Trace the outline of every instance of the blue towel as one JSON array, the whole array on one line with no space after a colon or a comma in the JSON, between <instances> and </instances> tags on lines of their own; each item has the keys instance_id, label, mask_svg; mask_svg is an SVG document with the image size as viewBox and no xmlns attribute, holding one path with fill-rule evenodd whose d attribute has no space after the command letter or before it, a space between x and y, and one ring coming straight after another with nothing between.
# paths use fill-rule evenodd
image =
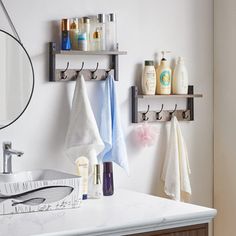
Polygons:
<instances>
[{"instance_id":1,"label":"blue towel","mask_svg":"<svg viewBox=\"0 0 236 236\"><path fill-rule=\"evenodd\" d=\"M129 167L128 163L127 152L121 125L119 114L119 108L117 103L116 92L115 84L114 79L110 74L105 82L105 88L103 92L103 101L101 113L100 135L105 145L105 148L99 157L104 162L114 162L124 169L129 175Z\"/></svg>"}]
</instances>

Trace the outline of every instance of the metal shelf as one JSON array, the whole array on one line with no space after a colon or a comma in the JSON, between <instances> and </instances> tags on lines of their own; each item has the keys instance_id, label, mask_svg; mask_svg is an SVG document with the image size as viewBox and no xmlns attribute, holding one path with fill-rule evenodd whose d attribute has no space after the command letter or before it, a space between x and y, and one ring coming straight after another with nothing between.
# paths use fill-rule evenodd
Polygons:
<instances>
[{"instance_id":1,"label":"metal shelf","mask_svg":"<svg viewBox=\"0 0 236 236\"><path fill-rule=\"evenodd\" d=\"M91 56L96 55L127 55L127 52L125 51L85 51L71 50L65 51L67 50L60 50L62 51L57 51L56 54L59 55L61 54L62 55L91 55Z\"/></svg>"},{"instance_id":2,"label":"metal shelf","mask_svg":"<svg viewBox=\"0 0 236 236\"><path fill-rule=\"evenodd\" d=\"M137 95L139 99L140 98L144 99L147 98L199 98L204 96L201 94L192 94L180 95L172 94L170 95Z\"/></svg>"}]
</instances>

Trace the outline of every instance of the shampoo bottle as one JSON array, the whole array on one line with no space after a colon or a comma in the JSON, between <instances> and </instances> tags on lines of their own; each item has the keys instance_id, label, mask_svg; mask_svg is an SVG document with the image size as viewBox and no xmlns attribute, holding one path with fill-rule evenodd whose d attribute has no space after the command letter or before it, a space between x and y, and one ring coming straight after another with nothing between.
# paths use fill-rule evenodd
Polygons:
<instances>
[{"instance_id":1,"label":"shampoo bottle","mask_svg":"<svg viewBox=\"0 0 236 236\"><path fill-rule=\"evenodd\" d=\"M74 18L72 21L71 25L70 26L70 32L71 48L74 50L78 50L78 39L79 33L78 22L78 18Z\"/></svg>"},{"instance_id":2,"label":"shampoo bottle","mask_svg":"<svg viewBox=\"0 0 236 236\"><path fill-rule=\"evenodd\" d=\"M83 200L87 199L88 193L88 172L89 162L87 158L83 156L79 157L76 161L77 169L77 173L80 177L81 175L82 181L82 194Z\"/></svg>"},{"instance_id":3,"label":"shampoo bottle","mask_svg":"<svg viewBox=\"0 0 236 236\"><path fill-rule=\"evenodd\" d=\"M61 22L61 49L64 50L70 50L71 48L70 34L70 30L69 19L62 19Z\"/></svg>"},{"instance_id":4,"label":"shampoo bottle","mask_svg":"<svg viewBox=\"0 0 236 236\"><path fill-rule=\"evenodd\" d=\"M114 191L113 174L113 167L112 162L104 162L103 165L103 194L104 196L108 196L113 195Z\"/></svg>"},{"instance_id":5,"label":"shampoo bottle","mask_svg":"<svg viewBox=\"0 0 236 236\"><path fill-rule=\"evenodd\" d=\"M155 95L156 87L156 74L155 70L154 63L153 61L145 61L145 64L142 77L142 91L144 95Z\"/></svg>"},{"instance_id":6,"label":"shampoo bottle","mask_svg":"<svg viewBox=\"0 0 236 236\"><path fill-rule=\"evenodd\" d=\"M156 93L159 94L163 95L167 95L171 94L171 82L172 72L168 62L166 58L165 57L165 51L162 51L162 59L160 65L157 67L156 72L157 78L156 89Z\"/></svg>"},{"instance_id":7,"label":"shampoo bottle","mask_svg":"<svg viewBox=\"0 0 236 236\"><path fill-rule=\"evenodd\" d=\"M176 65L174 70L173 77L173 87L172 85L173 94L188 94L188 74L187 70L185 66L183 57L179 57Z\"/></svg>"}]
</instances>

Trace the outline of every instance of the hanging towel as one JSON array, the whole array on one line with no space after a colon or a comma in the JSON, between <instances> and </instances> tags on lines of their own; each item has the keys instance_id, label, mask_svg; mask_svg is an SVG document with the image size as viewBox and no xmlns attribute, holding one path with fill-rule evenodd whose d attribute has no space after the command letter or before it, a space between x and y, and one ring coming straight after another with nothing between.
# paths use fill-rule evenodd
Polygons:
<instances>
[{"instance_id":1,"label":"hanging towel","mask_svg":"<svg viewBox=\"0 0 236 236\"><path fill-rule=\"evenodd\" d=\"M129 174L129 168L128 163L127 152L123 134L120 120L118 103L117 102L116 91L114 79L110 74L105 81L105 87L103 93L103 102L102 106L101 115L100 133L105 146L105 148L99 157L100 157L101 161L106 162L114 162L121 167Z\"/></svg>"},{"instance_id":2,"label":"hanging towel","mask_svg":"<svg viewBox=\"0 0 236 236\"><path fill-rule=\"evenodd\" d=\"M93 165L98 163L97 155L101 153L104 148L104 144L100 136L98 128L96 122L89 100L84 79L82 75L79 75L77 79L73 98L72 107L70 118L69 125L66 137L66 149L65 153L72 161L72 162L76 164L76 160L81 156L86 156L89 160L90 170Z\"/></svg>"},{"instance_id":3,"label":"hanging towel","mask_svg":"<svg viewBox=\"0 0 236 236\"><path fill-rule=\"evenodd\" d=\"M191 194L191 188L189 176L191 172L190 169L187 151L185 142L183 138L177 118L173 115L171 122L170 134L169 141L162 174L162 179L164 182L164 187L165 193L173 199L177 201L188 201Z\"/></svg>"}]
</instances>

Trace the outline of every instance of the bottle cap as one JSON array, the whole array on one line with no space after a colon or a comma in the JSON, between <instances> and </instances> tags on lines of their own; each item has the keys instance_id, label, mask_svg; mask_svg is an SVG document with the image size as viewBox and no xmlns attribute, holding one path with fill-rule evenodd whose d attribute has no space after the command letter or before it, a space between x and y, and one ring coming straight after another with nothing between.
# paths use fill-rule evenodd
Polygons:
<instances>
[{"instance_id":1,"label":"bottle cap","mask_svg":"<svg viewBox=\"0 0 236 236\"><path fill-rule=\"evenodd\" d=\"M100 34L98 30L96 30L93 34L93 38L95 39L99 39L100 38Z\"/></svg>"},{"instance_id":2,"label":"bottle cap","mask_svg":"<svg viewBox=\"0 0 236 236\"><path fill-rule=\"evenodd\" d=\"M70 29L78 29L78 18L73 18L70 26Z\"/></svg>"},{"instance_id":3,"label":"bottle cap","mask_svg":"<svg viewBox=\"0 0 236 236\"><path fill-rule=\"evenodd\" d=\"M69 19L62 19L61 22L61 30L64 31L69 31L70 30Z\"/></svg>"},{"instance_id":4,"label":"bottle cap","mask_svg":"<svg viewBox=\"0 0 236 236\"><path fill-rule=\"evenodd\" d=\"M104 162L103 165L103 172L106 173L113 173L113 166L112 162Z\"/></svg>"},{"instance_id":5,"label":"bottle cap","mask_svg":"<svg viewBox=\"0 0 236 236\"><path fill-rule=\"evenodd\" d=\"M98 22L101 23L105 23L105 14L98 14L97 19L98 17Z\"/></svg>"},{"instance_id":6,"label":"bottle cap","mask_svg":"<svg viewBox=\"0 0 236 236\"><path fill-rule=\"evenodd\" d=\"M111 22L115 22L116 20L116 15L114 13L110 13L109 15L108 13L108 21Z\"/></svg>"},{"instance_id":7,"label":"bottle cap","mask_svg":"<svg viewBox=\"0 0 236 236\"><path fill-rule=\"evenodd\" d=\"M101 184L100 171L100 165L99 164L95 164L94 167L94 174L93 172L94 176L94 183L95 185L100 184Z\"/></svg>"},{"instance_id":8,"label":"bottle cap","mask_svg":"<svg viewBox=\"0 0 236 236\"><path fill-rule=\"evenodd\" d=\"M81 22L85 24L89 24L90 22L90 18L88 17L82 17L81 20Z\"/></svg>"},{"instance_id":9,"label":"bottle cap","mask_svg":"<svg viewBox=\"0 0 236 236\"><path fill-rule=\"evenodd\" d=\"M154 66L154 61L150 60L145 60L145 66Z\"/></svg>"}]
</instances>

